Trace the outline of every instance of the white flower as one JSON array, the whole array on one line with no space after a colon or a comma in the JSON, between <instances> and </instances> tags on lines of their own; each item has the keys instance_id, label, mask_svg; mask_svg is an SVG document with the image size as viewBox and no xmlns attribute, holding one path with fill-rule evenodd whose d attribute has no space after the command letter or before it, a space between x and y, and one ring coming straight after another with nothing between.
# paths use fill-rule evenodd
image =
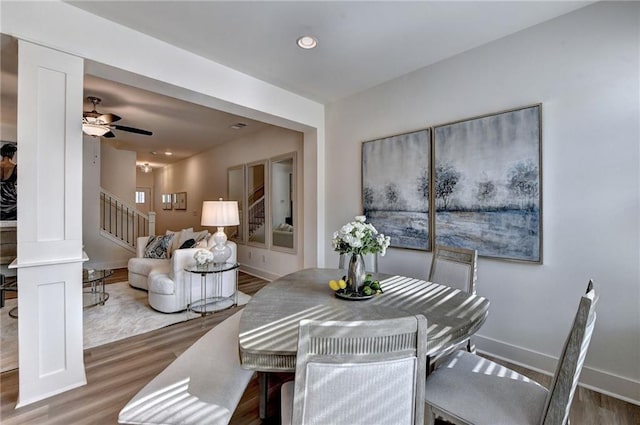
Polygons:
<instances>
[{"instance_id":1,"label":"white flower","mask_svg":"<svg viewBox=\"0 0 640 425\"><path fill-rule=\"evenodd\" d=\"M213 260L213 254L211 251L203 249L199 249L194 255L194 260L195 258L197 265L202 265Z\"/></svg>"},{"instance_id":2,"label":"white flower","mask_svg":"<svg viewBox=\"0 0 640 425\"><path fill-rule=\"evenodd\" d=\"M341 227L339 231L333 233L332 245L335 251L342 253L367 254L368 253L380 253L383 257L390 242L390 238L378 233L374 226L369 223L365 223L367 217L363 216L356 216L355 221L347 223Z\"/></svg>"}]
</instances>

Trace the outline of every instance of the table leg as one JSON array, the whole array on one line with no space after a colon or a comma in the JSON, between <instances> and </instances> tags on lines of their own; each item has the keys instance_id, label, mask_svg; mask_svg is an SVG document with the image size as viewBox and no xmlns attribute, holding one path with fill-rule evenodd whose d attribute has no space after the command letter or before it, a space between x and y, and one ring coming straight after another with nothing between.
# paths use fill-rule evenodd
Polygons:
<instances>
[{"instance_id":1,"label":"table leg","mask_svg":"<svg viewBox=\"0 0 640 425\"><path fill-rule=\"evenodd\" d=\"M206 315L206 311L207 313L206 306L206 275L205 273L201 273L201 292L202 304L203 302L201 309L201 317L207 316Z\"/></svg>"},{"instance_id":2,"label":"table leg","mask_svg":"<svg viewBox=\"0 0 640 425\"><path fill-rule=\"evenodd\" d=\"M259 388L259 416L262 421L268 417L268 404L269 382L269 373L263 372L258 372Z\"/></svg>"},{"instance_id":3,"label":"table leg","mask_svg":"<svg viewBox=\"0 0 640 425\"><path fill-rule=\"evenodd\" d=\"M104 306L105 302L105 278L103 277L100 281L97 289L102 292L100 293L99 294L100 300L103 301L99 304Z\"/></svg>"}]
</instances>

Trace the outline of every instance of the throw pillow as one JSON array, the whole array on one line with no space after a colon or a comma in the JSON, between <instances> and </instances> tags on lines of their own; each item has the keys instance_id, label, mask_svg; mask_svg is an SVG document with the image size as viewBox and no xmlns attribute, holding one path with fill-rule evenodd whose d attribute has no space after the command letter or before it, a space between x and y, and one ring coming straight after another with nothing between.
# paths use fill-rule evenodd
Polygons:
<instances>
[{"instance_id":1,"label":"throw pillow","mask_svg":"<svg viewBox=\"0 0 640 425\"><path fill-rule=\"evenodd\" d=\"M192 238L187 240L183 243L180 245L179 249L183 249L190 248L194 247L196 245L196 241Z\"/></svg>"},{"instance_id":2,"label":"throw pillow","mask_svg":"<svg viewBox=\"0 0 640 425\"><path fill-rule=\"evenodd\" d=\"M150 236L146 245L144 253L144 258L165 259L169 258L169 248L173 241L174 235L170 234L171 235L159 236Z\"/></svg>"},{"instance_id":3,"label":"throw pillow","mask_svg":"<svg viewBox=\"0 0 640 425\"><path fill-rule=\"evenodd\" d=\"M194 239L196 243L197 242L201 241L203 239L208 235L208 231L204 230L197 232L187 229L184 230L180 232L179 241L178 245L180 246L186 241L190 239Z\"/></svg>"},{"instance_id":4,"label":"throw pillow","mask_svg":"<svg viewBox=\"0 0 640 425\"><path fill-rule=\"evenodd\" d=\"M172 255L173 251L179 248L180 244L181 244L180 239L181 234L186 231L192 232L194 228L190 228L184 229L180 231L174 231L168 230L166 231L166 235L173 234L174 238L172 243L169 247L168 252L168 257L169 259Z\"/></svg>"}]
</instances>

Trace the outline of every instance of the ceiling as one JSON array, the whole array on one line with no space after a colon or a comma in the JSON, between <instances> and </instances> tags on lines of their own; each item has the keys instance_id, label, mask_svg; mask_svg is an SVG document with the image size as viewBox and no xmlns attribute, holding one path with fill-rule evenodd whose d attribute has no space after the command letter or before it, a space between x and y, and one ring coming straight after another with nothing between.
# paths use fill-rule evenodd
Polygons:
<instances>
[{"instance_id":1,"label":"ceiling","mask_svg":"<svg viewBox=\"0 0 640 425\"><path fill-rule=\"evenodd\" d=\"M535 1L440 1L387 2L349 1L340 2L284 1L224 1L67 1L72 5L313 100L326 104L372 87L473 48L585 6L594 2ZM117 124L153 131L153 136L143 136L115 130L116 138L110 140L119 147L136 150L139 162L149 162L155 165L169 163L262 129L268 125L108 80L86 75L85 96L97 96L103 99L97 111L115 113L123 118ZM12 45L2 40L2 121L5 111L11 78L6 78L6 52ZM302 50L296 46L295 40L305 33L318 38L318 48L311 50ZM248 123L242 130L231 130L230 125L239 122ZM175 153L171 158L160 155L166 149ZM85 111L93 106L86 101Z\"/></svg>"}]
</instances>

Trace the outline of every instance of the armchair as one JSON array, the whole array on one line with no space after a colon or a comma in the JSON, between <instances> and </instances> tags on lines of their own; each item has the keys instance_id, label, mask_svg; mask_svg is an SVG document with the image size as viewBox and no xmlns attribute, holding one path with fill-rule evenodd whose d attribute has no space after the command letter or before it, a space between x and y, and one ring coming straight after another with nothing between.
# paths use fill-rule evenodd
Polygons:
<instances>
[{"instance_id":1,"label":"armchair","mask_svg":"<svg viewBox=\"0 0 640 425\"><path fill-rule=\"evenodd\" d=\"M167 313L181 311L186 309L190 300L200 299L201 292L199 275L196 282L195 276L183 269L188 265L195 264L194 254L202 248L175 249L170 262L169 272L150 273L148 287L148 298L150 306L155 309ZM236 288L236 271L222 272L222 291L221 296L227 297L232 295ZM237 262L237 245L229 240L226 245L231 248L232 254L228 261L233 263ZM213 280L207 280L207 293L213 293ZM189 297L189 287L191 291L191 297Z\"/></svg>"},{"instance_id":2,"label":"armchair","mask_svg":"<svg viewBox=\"0 0 640 425\"><path fill-rule=\"evenodd\" d=\"M191 295L194 300L200 298L200 281L191 283L190 273L183 271L186 266L195 263L194 255L199 248L174 249L170 259L162 259L144 258L144 250L148 240L147 236L137 238L137 256L128 261L128 279L131 286L148 291L148 300L151 307L161 312L170 313L186 310L190 298L187 288L191 287ZM223 272L222 283L222 296L230 296L236 288L236 275L235 271ZM231 248L232 254L228 261L237 262L237 245L229 240L226 245ZM207 292L210 293L213 282L208 282Z\"/></svg>"}]
</instances>

